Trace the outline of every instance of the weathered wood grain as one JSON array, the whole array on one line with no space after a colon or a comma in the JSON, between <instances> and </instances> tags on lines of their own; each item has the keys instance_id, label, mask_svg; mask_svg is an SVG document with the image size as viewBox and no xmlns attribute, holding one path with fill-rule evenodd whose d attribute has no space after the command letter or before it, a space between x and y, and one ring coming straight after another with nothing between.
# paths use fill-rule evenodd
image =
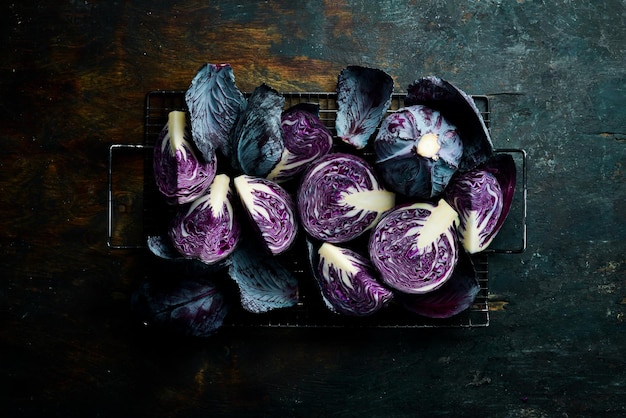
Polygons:
<instances>
[{"instance_id":1,"label":"weathered wood grain","mask_svg":"<svg viewBox=\"0 0 626 418\"><path fill-rule=\"evenodd\" d=\"M464 2L410 1L238 2L62 1L5 2L0 7L0 200L0 302L3 324L0 328L3 414L7 416L386 416L593 417L626 415L625 255L624 122L626 11L624 2ZM399 91L420 75L439 74L473 94L489 94L492 99L492 132L497 146L525 148L529 156L529 247L525 254L495 257L490 265L491 325L487 329L418 331L402 330L226 329L209 341L192 341L147 334L130 319L129 298L134 287L157 267L143 251L110 250L106 247L108 146L142 143L145 94L152 90L186 88L199 66L206 62L231 62L239 88L248 92L264 81L281 91L333 91L338 72L349 63L376 66L392 74Z\"/></svg>"}]
</instances>

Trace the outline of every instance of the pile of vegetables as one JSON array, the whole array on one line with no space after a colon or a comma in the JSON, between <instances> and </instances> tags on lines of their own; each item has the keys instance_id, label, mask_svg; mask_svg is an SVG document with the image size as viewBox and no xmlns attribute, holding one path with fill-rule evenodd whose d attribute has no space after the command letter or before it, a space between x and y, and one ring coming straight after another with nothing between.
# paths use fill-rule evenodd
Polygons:
<instances>
[{"instance_id":1,"label":"pile of vegetables","mask_svg":"<svg viewBox=\"0 0 626 418\"><path fill-rule=\"evenodd\" d=\"M448 319L471 307L480 289L471 255L486 249L500 229L510 209L516 182L516 168L512 156L495 153L488 130L471 97L450 83L437 77L424 77L409 85L403 108L390 111L394 80L382 70L358 66L347 67L338 75L335 132L321 121L317 103L302 103L285 109L285 97L265 83L246 96L238 90L230 64L206 64L199 69L185 94L186 110L172 111L154 146L153 168L158 189L174 213L163 235L148 237L148 247L154 255L170 263L180 275L164 283L145 283L133 294L133 306L141 321L195 336L209 336L221 327L233 302L255 315L299 304L301 284L285 263L286 258L299 256L308 261L306 268L323 305L334 315L356 318L371 316L393 305L411 315ZM240 300L233 301L228 290L235 287Z\"/></svg>"}]
</instances>

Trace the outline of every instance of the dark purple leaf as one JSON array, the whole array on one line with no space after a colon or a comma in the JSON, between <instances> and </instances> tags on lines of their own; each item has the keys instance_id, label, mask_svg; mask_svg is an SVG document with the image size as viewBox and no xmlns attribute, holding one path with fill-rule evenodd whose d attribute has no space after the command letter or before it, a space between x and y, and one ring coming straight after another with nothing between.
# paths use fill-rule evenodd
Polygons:
<instances>
[{"instance_id":1,"label":"dark purple leaf","mask_svg":"<svg viewBox=\"0 0 626 418\"><path fill-rule=\"evenodd\" d=\"M382 70L358 66L350 66L341 71L338 77L337 88L337 110L335 127L337 131L337 136L343 141L352 145L358 149L364 148L389 108L393 91L393 79Z\"/></svg>"},{"instance_id":2,"label":"dark purple leaf","mask_svg":"<svg viewBox=\"0 0 626 418\"><path fill-rule=\"evenodd\" d=\"M222 293L215 283L209 280L186 280L174 281L162 284L146 281L132 294L132 307L138 319L147 326L163 329L182 335L196 337L206 337L211 335L222 326L229 307Z\"/></svg>"},{"instance_id":3,"label":"dark purple leaf","mask_svg":"<svg viewBox=\"0 0 626 418\"><path fill-rule=\"evenodd\" d=\"M276 258L270 256L261 248L255 247L254 240L244 239L231 256L231 264L228 270L229 275L237 285L239 289L242 307L247 311L254 313L260 313L293 306L298 302L298 281Z\"/></svg>"},{"instance_id":4,"label":"dark purple leaf","mask_svg":"<svg viewBox=\"0 0 626 418\"><path fill-rule=\"evenodd\" d=\"M231 162L235 170L241 170L244 174L261 177L267 176L280 160L283 152L284 146L281 129L281 117L285 99L275 90L264 83L254 90L249 98L245 110L239 115L231 132L231 144L233 151Z\"/></svg>"},{"instance_id":5,"label":"dark purple leaf","mask_svg":"<svg viewBox=\"0 0 626 418\"><path fill-rule=\"evenodd\" d=\"M207 63L200 68L194 77L185 95L185 100L190 113L191 127L194 142L208 161L210 155L219 149L224 155L229 156L231 152L229 141L229 133L238 115L242 112L246 102L243 95L236 86L233 71L229 64L211 64Z\"/></svg>"}]
</instances>

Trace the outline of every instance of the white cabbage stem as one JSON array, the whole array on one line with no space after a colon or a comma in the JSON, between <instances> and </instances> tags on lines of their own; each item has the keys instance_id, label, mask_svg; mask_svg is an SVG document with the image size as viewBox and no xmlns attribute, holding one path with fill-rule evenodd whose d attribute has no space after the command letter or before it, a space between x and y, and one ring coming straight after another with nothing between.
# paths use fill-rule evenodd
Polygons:
<instances>
[{"instance_id":1,"label":"white cabbage stem","mask_svg":"<svg viewBox=\"0 0 626 418\"><path fill-rule=\"evenodd\" d=\"M438 158L438 153L441 147L441 146L438 140L438 135L434 133L430 132L421 136L417 144L416 148L417 154L423 157L432 159L436 161Z\"/></svg>"}]
</instances>

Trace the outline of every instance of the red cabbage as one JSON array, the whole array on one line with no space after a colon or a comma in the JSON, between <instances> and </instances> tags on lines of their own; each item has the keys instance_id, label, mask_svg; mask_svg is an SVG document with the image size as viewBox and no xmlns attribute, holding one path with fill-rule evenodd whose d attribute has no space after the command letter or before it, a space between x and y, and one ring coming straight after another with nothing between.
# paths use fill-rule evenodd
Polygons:
<instances>
[{"instance_id":1,"label":"red cabbage","mask_svg":"<svg viewBox=\"0 0 626 418\"><path fill-rule=\"evenodd\" d=\"M169 235L175 248L184 256L198 259L208 264L212 264L222 260L232 253L239 241L241 231L240 226L234 214L232 201L233 197L229 177L224 174L219 174L215 178L208 190L207 194L188 205L180 207L170 224Z\"/></svg>"},{"instance_id":2,"label":"red cabbage","mask_svg":"<svg viewBox=\"0 0 626 418\"><path fill-rule=\"evenodd\" d=\"M291 247L296 237L298 229L295 205L290 195L279 185L267 179L244 175L240 175L234 179L235 188L244 207L263 241L271 253L275 255L282 253Z\"/></svg>"},{"instance_id":3,"label":"red cabbage","mask_svg":"<svg viewBox=\"0 0 626 418\"><path fill-rule=\"evenodd\" d=\"M153 170L158 189L165 198L166 202L173 205L188 203L202 195L210 185L216 173L216 155L210 151L203 159L196 151L191 140L191 133L186 123L186 114L181 111L173 111L168 114L168 121L160 133L154 146L153 161Z\"/></svg>"},{"instance_id":4,"label":"red cabbage","mask_svg":"<svg viewBox=\"0 0 626 418\"><path fill-rule=\"evenodd\" d=\"M231 132L230 139L233 152L231 159L231 165L237 170L241 170L244 174L262 177L267 176L280 160L284 147L281 129L281 117L285 99L275 90L263 83L253 91L243 112L239 115Z\"/></svg>"},{"instance_id":5,"label":"red cabbage","mask_svg":"<svg viewBox=\"0 0 626 418\"><path fill-rule=\"evenodd\" d=\"M460 220L459 231L460 238L464 248L471 254L485 250L493 240L507 217L512 201L515 189L516 179L516 169L513 157L507 154L497 154L485 163L473 170L460 174L453 179L445 193L445 198L452 207L458 212Z\"/></svg>"},{"instance_id":6,"label":"red cabbage","mask_svg":"<svg viewBox=\"0 0 626 418\"><path fill-rule=\"evenodd\" d=\"M255 247L253 239L244 239L230 258L231 263L228 270L229 275L238 286L242 306L247 312L260 313L276 309L294 306L298 301L299 297L298 290L298 280L274 257L269 257L262 251Z\"/></svg>"},{"instance_id":7,"label":"red cabbage","mask_svg":"<svg viewBox=\"0 0 626 418\"><path fill-rule=\"evenodd\" d=\"M338 75L337 90L337 109L335 125L338 137L343 141L351 145L360 150L365 147L389 108L393 91L393 79L383 70L358 66L348 66Z\"/></svg>"},{"instance_id":8,"label":"red cabbage","mask_svg":"<svg viewBox=\"0 0 626 418\"><path fill-rule=\"evenodd\" d=\"M385 215L371 232L369 243L370 259L380 274L383 282L397 290L408 293L423 293L431 291L442 285L450 277L458 259L459 248L457 238L458 214L442 199L435 205L428 203L420 203L400 205Z\"/></svg>"},{"instance_id":9,"label":"red cabbage","mask_svg":"<svg viewBox=\"0 0 626 418\"><path fill-rule=\"evenodd\" d=\"M463 153L463 144L454 126L449 123L440 112L421 105L415 105L401 109L387 117L381 125L374 142L375 166L387 187L396 192L413 198L428 199L440 195L457 169Z\"/></svg>"},{"instance_id":10,"label":"red cabbage","mask_svg":"<svg viewBox=\"0 0 626 418\"><path fill-rule=\"evenodd\" d=\"M354 239L375 225L383 213L392 208L395 203L395 194L384 189L370 165L362 158L354 155L341 153L331 153L321 158L305 172L297 196L298 211L302 226L309 235L321 241L340 243Z\"/></svg>"},{"instance_id":11,"label":"red cabbage","mask_svg":"<svg viewBox=\"0 0 626 418\"><path fill-rule=\"evenodd\" d=\"M229 309L229 305L219 287L213 281L184 279L180 281L169 281L165 283L154 283L146 280L133 294L131 302L134 313L139 321L147 326L166 330L178 334L194 337L208 337L221 327Z\"/></svg>"},{"instance_id":12,"label":"red cabbage","mask_svg":"<svg viewBox=\"0 0 626 418\"><path fill-rule=\"evenodd\" d=\"M211 64L207 63L198 70L185 94L185 99L190 115L193 140L206 159L216 150L220 150L224 155L229 156L231 152L229 141L229 133L234 124L237 117L245 106L246 101L243 95L236 86L233 72L230 64Z\"/></svg>"},{"instance_id":13,"label":"red cabbage","mask_svg":"<svg viewBox=\"0 0 626 418\"><path fill-rule=\"evenodd\" d=\"M459 170L464 171L472 169L492 156L494 151L490 135L483 118L472 97L451 83L438 77L431 76L422 78L409 85L407 95L405 99L405 106L424 105L438 111L456 127L463 144L463 155L459 163Z\"/></svg>"},{"instance_id":14,"label":"red cabbage","mask_svg":"<svg viewBox=\"0 0 626 418\"><path fill-rule=\"evenodd\" d=\"M333 137L329 130L319 118L319 105L306 103L302 103L291 107L282 113L281 126L284 144L284 149L280 160L268 175L268 179L281 183L295 178L299 175L313 162L330 151L333 143Z\"/></svg>"},{"instance_id":15,"label":"red cabbage","mask_svg":"<svg viewBox=\"0 0 626 418\"><path fill-rule=\"evenodd\" d=\"M324 243L315 250L310 242L309 249L313 273L321 293L323 301L330 310L335 313L352 316L366 316L374 314L389 304L393 297L393 293L378 282L377 273L368 259L355 251L328 243Z\"/></svg>"},{"instance_id":16,"label":"red cabbage","mask_svg":"<svg viewBox=\"0 0 626 418\"><path fill-rule=\"evenodd\" d=\"M459 258L457 264L450 278L438 288L430 292L422 294L416 294L396 293L396 300L403 306L410 311L420 315L432 318L448 318L462 312L471 307L480 290L480 286L478 280L478 276L470 256L464 251L460 251Z\"/></svg>"}]
</instances>

